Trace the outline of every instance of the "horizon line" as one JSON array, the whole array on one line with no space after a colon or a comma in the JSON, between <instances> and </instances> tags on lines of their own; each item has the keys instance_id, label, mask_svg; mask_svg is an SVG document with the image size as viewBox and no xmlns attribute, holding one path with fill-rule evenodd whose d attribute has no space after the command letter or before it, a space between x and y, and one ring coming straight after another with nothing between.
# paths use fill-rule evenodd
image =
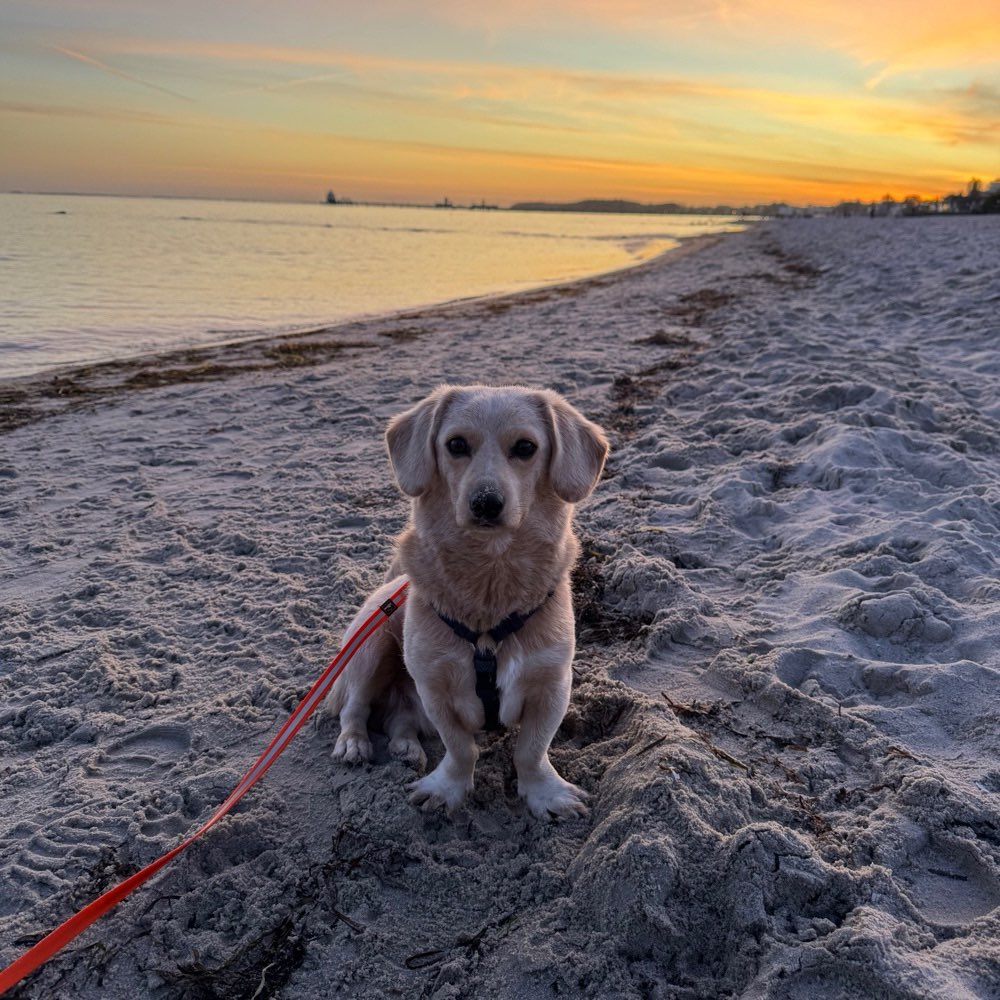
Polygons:
<instances>
[{"instance_id":1,"label":"horizon line","mask_svg":"<svg viewBox=\"0 0 1000 1000\"><path fill-rule=\"evenodd\" d=\"M686 214L698 214L699 208L707 214L718 214L712 211L727 208L734 214L743 214L754 208L783 206L794 209L834 208L840 205L855 204L872 205L887 202L904 203L914 196L922 203L938 202L961 193L953 192L926 197L910 195L901 198L888 194L879 199L844 198L830 203L813 202L805 204L776 199L748 204L730 204L719 202L712 204L690 204L679 201L644 202L624 197L586 197L564 202L540 198L524 199L505 205L485 202L452 203L446 195L443 202L429 202L357 199L347 197L330 204L323 195L315 201L296 198L204 194L6 189L2 194L54 197L76 197L119 198L269 204L330 205L334 207L370 207L506 211L517 210L516 205L542 205L560 207L591 203L609 204L618 202L652 209L667 205L675 205L686 210ZM611 212L606 214L671 214L652 212ZM985 191L1000 182L998 178L981 187Z\"/></svg>"}]
</instances>

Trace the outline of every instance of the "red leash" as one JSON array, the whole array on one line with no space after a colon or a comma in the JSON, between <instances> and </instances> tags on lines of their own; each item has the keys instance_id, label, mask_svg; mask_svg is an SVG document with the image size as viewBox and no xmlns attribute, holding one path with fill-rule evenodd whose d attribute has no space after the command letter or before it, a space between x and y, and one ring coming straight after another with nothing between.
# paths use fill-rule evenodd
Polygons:
<instances>
[{"instance_id":1,"label":"red leash","mask_svg":"<svg viewBox=\"0 0 1000 1000\"><path fill-rule=\"evenodd\" d=\"M362 623L323 672L269 745L214 814L198 829L177 846L141 870L97 898L63 923L0 972L0 993L5 992L44 963L88 927L156 873L218 822L264 774L288 745L330 689L334 682L366 640L378 630L405 601L408 581L404 581L392 595Z\"/></svg>"}]
</instances>

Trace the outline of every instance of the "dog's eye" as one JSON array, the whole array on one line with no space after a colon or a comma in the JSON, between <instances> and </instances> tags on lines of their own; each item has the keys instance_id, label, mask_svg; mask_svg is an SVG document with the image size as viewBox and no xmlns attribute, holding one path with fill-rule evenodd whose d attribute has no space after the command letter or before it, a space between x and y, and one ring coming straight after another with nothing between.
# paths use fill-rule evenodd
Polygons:
<instances>
[{"instance_id":1,"label":"dog's eye","mask_svg":"<svg viewBox=\"0 0 1000 1000\"><path fill-rule=\"evenodd\" d=\"M446 442L446 446L450 454L457 457L469 455L470 451L469 445L465 438L461 437L455 437L450 439Z\"/></svg>"},{"instance_id":2,"label":"dog's eye","mask_svg":"<svg viewBox=\"0 0 1000 1000\"><path fill-rule=\"evenodd\" d=\"M511 456L520 459L529 459L537 450L537 445L526 439L521 439L516 442L511 450Z\"/></svg>"}]
</instances>

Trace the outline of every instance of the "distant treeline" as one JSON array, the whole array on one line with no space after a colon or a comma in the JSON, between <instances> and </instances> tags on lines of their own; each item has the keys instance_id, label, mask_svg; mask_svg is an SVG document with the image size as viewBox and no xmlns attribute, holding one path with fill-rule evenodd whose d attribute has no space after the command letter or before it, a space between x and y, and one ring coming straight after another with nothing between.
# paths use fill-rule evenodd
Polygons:
<instances>
[{"instance_id":1,"label":"distant treeline","mask_svg":"<svg viewBox=\"0 0 1000 1000\"><path fill-rule=\"evenodd\" d=\"M907 216L993 214L1000 213L1000 181L994 181L985 192L979 180L973 179L964 193L947 195L936 199L924 199L917 196L911 196L899 201L888 195L878 202L843 202L829 210L831 214L841 216L854 216L867 215L872 217Z\"/></svg>"},{"instance_id":2,"label":"distant treeline","mask_svg":"<svg viewBox=\"0 0 1000 1000\"><path fill-rule=\"evenodd\" d=\"M973 179L963 194L952 194L936 199L923 199L915 195L898 201L888 194L878 202L851 201L829 207L813 206L806 208L779 203L737 207L726 205L706 207L691 207L676 203L645 204L627 200L603 199L589 199L568 203L522 202L511 205L511 210L532 211L637 214L685 214L772 217L784 217L808 215L863 215L876 216L899 215L966 214L1000 213L1000 180L993 182L986 191L979 180Z\"/></svg>"},{"instance_id":3,"label":"distant treeline","mask_svg":"<svg viewBox=\"0 0 1000 1000\"><path fill-rule=\"evenodd\" d=\"M747 214L750 210L721 205L712 207L689 207L676 203L646 204L625 200L601 199L589 199L571 203L527 202L516 203L511 206L512 211L535 211L605 213L630 214L669 214L734 215Z\"/></svg>"}]
</instances>

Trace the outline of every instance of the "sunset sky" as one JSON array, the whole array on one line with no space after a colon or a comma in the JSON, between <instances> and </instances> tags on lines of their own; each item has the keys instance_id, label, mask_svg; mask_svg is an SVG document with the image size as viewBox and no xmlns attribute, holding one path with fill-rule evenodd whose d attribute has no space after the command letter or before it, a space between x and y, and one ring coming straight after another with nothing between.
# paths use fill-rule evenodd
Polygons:
<instances>
[{"instance_id":1,"label":"sunset sky","mask_svg":"<svg viewBox=\"0 0 1000 1000\"><path fill-rule=\"evenodd\" d=\"M5 0L0 6L0 190L108 192L317 200L329 189L357 200L489 202L594 197L707 204L776 201L827 204L844 199L940 195L1000 176L1000 0L972 0L952 5L933 0L806 0L797 4L766 0L206 0Z\"/></svg>"}]
</instances>

